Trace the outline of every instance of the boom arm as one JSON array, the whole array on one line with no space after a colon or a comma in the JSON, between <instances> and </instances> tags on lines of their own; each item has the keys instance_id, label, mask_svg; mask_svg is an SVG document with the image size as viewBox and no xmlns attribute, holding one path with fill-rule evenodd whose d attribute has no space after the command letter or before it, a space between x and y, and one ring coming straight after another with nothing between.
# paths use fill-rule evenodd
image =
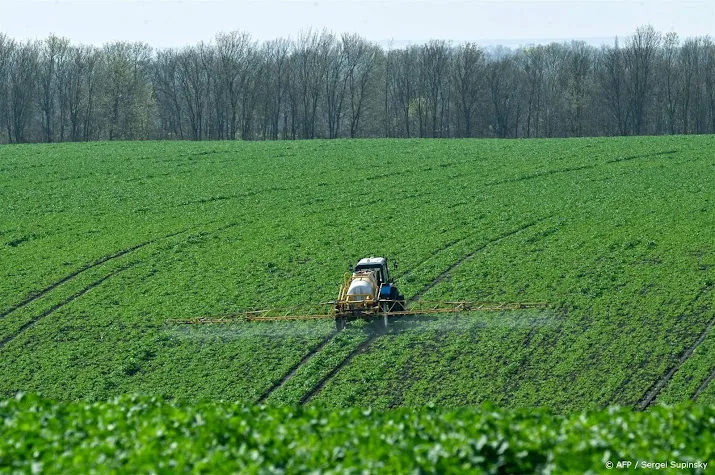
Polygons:
<instances>
[{"instance_id":1,"label":"boom arm","mask_svg":"<svg viewBox=\"0 0 715 475\"><path fill-rule=\"evenodd\" d=\"M487 311L495 312L525 309L539 309L548 308L548 304L543 302L501 302L479 301L417 301L409 302L403 310L398 310L398 301L382 300L383 306L377 306L368 312L375 316L423 316L441 314ZM349 313L340 313L335 310L335 302L326 302L312 305L260 310L253 310L221 315L171 320L170 323L183 324L217 324L260 321L279 321L329 319L353 315Z\"/></svg>"}]
</instances>

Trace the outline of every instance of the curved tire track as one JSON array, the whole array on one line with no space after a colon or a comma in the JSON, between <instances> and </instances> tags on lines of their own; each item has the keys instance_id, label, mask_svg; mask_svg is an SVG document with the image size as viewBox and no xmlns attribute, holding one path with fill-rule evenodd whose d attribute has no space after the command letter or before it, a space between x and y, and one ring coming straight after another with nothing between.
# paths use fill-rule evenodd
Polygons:
<instances>
[{"instance_id":1,"label":"curved tire track","mask_svg":"<svg viewBox=\"0 0 715 475\"><path fill-rule=\"evenodd\" d=\"M110 278L136 265L137 261L115 270L109 274L95 281L83 289L35 317L24 324L7 337L0 341L0 351L9 343L10 343L41 320L77 299Z\"/></svg>"},{"instance_id":2,"label":"curved tire track","mask_svg":"<svg viewBox=\"0 0 715 475\"><path fill-rule=\"evenodd\" d=\"M499 242L536 225L552 217L552 215L550 215L533 221L484 243L469 254L463 257L453 264L407 301L410 302L417 300L422 295L442 282L450 273L463 264L474 257L485 248L491 245ZM320 393L328 382L343 368L351 363L355 356L368 350L369 346L375 341L380 334L376 332L370 335L367 339L362 342L351 352L334 368L311 389L308 393L301 398L300 402L301 406L307 403Z\"/></svg>"},{"instance_id":3,"label":"curved tire track","mask_svg":"<svg viewBox=\"0 0 715 475\"><path fill-rule=\"evenodd\" d=\"M304 405L321 392L324 387L339 371L350 363L355 356L366 351L371 343L377 338L378 333L373 333L361 343L324 377L307 393L300 399L299 404Z\"/></svg>"},{"instance_id":4,"label":"curved tire track","mask_svg":"<svg viewBox=\"0 0 715 475\"><path fill-rule=\"evenodd\" d=\"M127 264L111 272L107 275L96 280L86 287L28 321L11 334L0 341L0 351L9 343L10 343L41 320L77 299L110 278L141 263L141 261L136 261ZM39 294L33 296L2 315L3 317L16 310L40 298L58 286L76 277L83 272L96 267L109 261L128 254L153 243L163 240L188 232L189 228L184 230L167 234L139 244L100 259L89 265L71 274L44 290ZM208 234L214 234L231 228L241 224L238 222L233 222L219 228ZM154 252L152 256L156 255L160 252Z\"/></svg>"},{"instance_id":5,"label":"curved tire track","mask_svg":"<svg viewBox=\"0 0 715 475\"><path fill-rule=\"evenodd\" d=\"M172 237L186 232L187 230L176 232L157 238L123 249L113 254L108 255L96 260L89 264L87 264L38 292L31 294L18 303L0 312L0 320L11 313L28 305L44 296L59 286L73 279L83 273L110 261L121 257L158 241Z\"/></svg>"},{"instance_id":6,"label":"curved tire track","mask_svg":"<svg viewBox=\"0 0 715 475\"><path fill-rule=\"evenodd\" d=\"M678 153L681 150L668 150L670 151L665 151L647 154L629 156L608 160L605 162L606 164L617 163L625 161L629 161L639 159L644 159L651 158L663 155L669 155Z\"/></svg>"},{"instance_id":7,"label":"curved tire track","mask_svg":"<svg viewBox=\"0 0 715 475\"><path fill-rule=\"evenodd\" d=\"M712 380L715 379L715 371L713 371L710 375L701 385L696 391L693 395L691 399L695 402L700 395L709 385Z\"/></svg>"},{"instance_id":8,"label":"curved tire track","mask_svg":"<svg viewBox=\"0 0 715 475\"><path fill-rule=\"evenodd\" d=\"M337 331L333 331L323 339L321 342L303 357L300 361L290 368L288 372L279 380L275 382L272 386L263 393L256 402L256 404L263 404L267 399L275 390L284 385L287 381L293 377L298 370L302 367L329 342L337 335Z\"/></svg>"},{"instance_id":9,"label":"curved tire track","mask_svg":"<svg viewBox=\"0 0 715 475\"><path fill-rule=\"evenodd\" d=\"M598 165L592 164L583 165L574 167L547 170L525 175L519 177L497 180L485 183L484 186L495 186L507 183L512 183L530 180L552 175L577 171L594 168Z\"/></svg>"},{"instance_id":10,"label":"curved tire track","mask_svg":"<svg viewBox=\"0 0 715 475\"><path fill-rule=\"evenodd\" d=\"M673 376L680 368L693 354L696 349L705 339L715 324L715 318L713 318L692 346L687 349L682 355L679 360L669 371L653 384L640 400L637 407L641 411L647 409L655 400L662 390L669 382ZM704 389L715 374L714 372L698 390L693 397L693 401L699 394ZM708 293L710 289L706 288L693 300L693 304L704 295Z\"/></svg>"},{"instance_id":11,"label":"curved tire track","mask_svg":"<svg viewBox=\"0 0 715 475\"><path fill-rule=\"evenodd\" d=\"M503 234L492 240L488 241L477 248L469 254L463 257L449 267L431 282L413 296L410 301L416 300L440 283L454 270L473 258L480 252L490 245L497 243L549 219L554 215L550 215L533 221L532 221L512 231Z\"/></svg>"},{"instance_id":12,"label":"curved tire track","mask_svg":"<svg viewBox=\"0 0 715 475\"><path fill-rule=\"evenodd\" d=\"M297 371L311 360L313 356L325 346L338 333L334 332L324 339L319 346L307 354L295 365L289 369L288 373L275 383L265 392L258 398L257 403L261 403L265 402L272 392L282 386L290 379L294 376ZM366 343L374 339L373 335L366 340L359 344L357 348L346 357L339 366L341 368L359 352L366 347ZM465 241L469 236L448 243L433 253L432 257ZM303 404L305 400L313 394L312 390L308 395L301 398L300 403ZM333 378L329 373L328 379ZM417 297L413 297L410 301L414 300ZM321 389L324 384L323 382Z\"/></svg>"}]
</instances>

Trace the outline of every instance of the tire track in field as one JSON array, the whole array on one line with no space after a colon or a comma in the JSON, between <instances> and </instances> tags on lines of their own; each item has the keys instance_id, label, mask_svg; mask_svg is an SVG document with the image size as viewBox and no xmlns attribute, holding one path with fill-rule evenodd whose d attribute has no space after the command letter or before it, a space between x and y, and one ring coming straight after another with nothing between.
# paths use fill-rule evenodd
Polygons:
<instances>
[{"instance_id":1,"label":"tire track in field","mask_svg":"<svg viewBox=\"0 0 715 475\"><path fill-rule=\"evenodd\" d=\"M709 385L712 380L715 379L715 371L713 371L709 376L701 385L696 391L691 398L693 402L697 401L697 399L700 395Z\"/></svg>"},{"instance_id":2,"label":"tire track in field","mask_svg":"<svg viewBox=\"0 0 715 475\"><path fill-rule=\"evenodd\" d=\"M136 265L137 261L115 270L109 274L95 281L83 289L35 317L24 324L9 336L0 341L0 351L9 343L10 343L41 320L74 301L110 278Z\"/></svg>"},{"instance_id":3,"label":"tire track in field","mask_svg":"<svg viewBox=\"0 0 715 475\"><path fill-rule=\"evenodd\" d=\"M226 195L219 195L189 200L171 206L171 208L176 208L190 205L211 203L214 202L247 198L259 195L265 193L291 191L304 189L301 187L269 187L263 189L248 191L248 192Z\"/></svg>"},{"instance_id":4,"label":"tire track in field","mask_svg":"<svg viewBox=\"0 0 715 475\"><path fill-rule=\"evenodd\" d=\"M9 343L14 340L41 320L77 299L110 278L141 263L141 261L136 261L125 265L111 272L107 275L98 279L86 287L28 321L7 337L0 341L0 350ZM190 230L186 229L181 231L175 232L159 237L124 250L102 259L102 263L96 260L97 264L80 270L67 277L52 287L53 288L75 277L79 274L91 268L124 255L158 241L188 232ZM214 234L238 226L241 222L232 222L228 224L220 227L207 234ZM158 255L160 251L152 253L151 257ZM33 301L42 296L40 295L34 297Z\"/></svg>"},{"instance_id":5,"label":"tire track in field","mask_svg":"<svg viewBox=\"0 0 715 475\"><path fill-rule=\"evenodd\" d=\"M425 293L436 286L446 278L450 273L475 256L487 247L491 245L499 242L536 225L550 218L551 215L535 220L509 232L503 234L483 244L467 255L463 257L449 267L443 272L410 298L407 302L412 302L418 299ZM370 345L382 334L378 332L371 334L351 352L335 367L324 377L306 394L301 399L299 403L303 405L307 403L318 395L332 378L345 367L351 363L355 356L368 350Z\"/></svg>"},{"instance_id":6,"label":"tire track in field","mask_svg":"<svg viewBox=\"0 0 715 475\"><path fill-rule=\"evenodd\" d=\"M647 154L637 155L630 156L607 160L605 163L608 164L634 160L641 159L651 158L663 155L669 155L678 153L681 150L671 150L669 151L665 151Z\"/></svg>"},{"instance_id":7,"label":"tire track in field","mask_svg":"<svg viewBox=\"0 0 715 475\"><path fill-rule=\"evenodd\" d=\"M289 380L293 377L300 368L304 366L328 343L337 335L337 332L332 331L313 349L306 354L300 361L290 368L287 373L262 394L256 402L256 404L264 403L273 392L284 385ZM216 229L213 234L235 227L243 223L236 221Z\"/></svg>"},{"instance_id":8,"label":"tire track in field","mask_svg":"<svg viewBox=\"0 0 715 475\"><path fill-rule=\"evenodd\" d=\"M113 254L107 255L81 267L77 270L71 273L38 292L30 295L18 303L1 312L0 313L0 319L19 309L24 307L41 298L59 286L73 279L83 273L110 261L121 257L161 240L166 239L187 232L187 230L171 233L121 250Z\"/></svg>"},{"instance_id":9,"label":"tire track in field","mask_svg":"<svg viewBox=\"0 0 715 475\"><path fill-rule=\"evenodd\" d=\"M549 215L545 217L537 219L519 227L519 228L503 234L492 240L488 241L477 248L469 254L463 257L449 267L431 282L413 296L410 301L416 300L443 281L450 273L462 265L476 256L480 252L490 245L495 244L501 241L521 232L545 221L552 217L554 215Z\"/></svg>"},{"instance_id":10,"label":"tire track in field","mask_svg":"<svg viewBox=\"0 0 715 475\"><path fill-rule=\"evenodd\" d=\"M275 390L284 385L287 381L293 377L298 370L302 367L329 342L337 335L337 331L333 331L323 339L321 342L304 356L299 362L292 366L289 370L281 379L277 381L268 389L262 394L256 402L256 404L263 404L267 399Z\"/></svg>"},{"instance_id":11,"label":"tire track in field","mask_svg":"<svg viewBox=\"0 0 715 475\"><path fill-rule=\"evenodd\" d=\"M693 354L696 349L705 339L715 324L715 318L713 318L692 346L687 349L681 356L678 362L664 375L651 386L638 403L638 410L646 410L655 400L662 390L669 382L673 376L680 368ZM709 292L710 287L707 287L691 302L695 303L704 295ZM698 391L706 386L705 383ZM698 393L692 397L697 397Z\"/></svg>"},{"instance_id":12,"label":"tire track in field","mask_svg":"<svg viewBox=\"0 0 715 475\"><path fill-rule=\"evenodd\" d=\"M494 186L509 183L524 181L557 174L577 171L595 168L597 164L588 164L574 167L557 169L553 169L534 173L512 178L497 180L485 183L484 186Z\"/></svg>"},{"instance_id":13,"label":"tire track in field","mask_svg":"<svg viewBox=\"0 0 715 475\"><path fill-rule=\"evenodd\" d=\"M366 351L371 343L375 341L379 333L376 332L371 334L352 351L336 366L324 377L307 393L300 399L299 404L304 405L320 393L324 387L339 371L350 363L355 356Z\"/></svg>"},{"instance_id":14,"label":"tire track in field","mask_svg":"<svg viewBox=\"0 0 715 475\"><path fill-rule=\"evenodd\" d=\"M273 392L284 385L289 380L293 377L300 368L304 366L330 341L337 335L337 332L332 332L315 348L307 354L296 364L290 368L288 372L281 379L277 381L266 391L262 394L256 402L257 404L264 403ZM433 255L448 249L468 239L468 235L467 237L450 242L445 245L436 251ZM364 348L366 343L370 341L372 337L368 337L368 339L359 344L353 352L358 352ZM341 364L342 365L355 356L351 352ZM300 404L304 404L305 395L300 401ZM410 301L414 300L414 296L411 300Z\"/></svg>"},{"instance_id":15,"label":"tire track in field","mask_svg":"<svg viewBox=\"0 0 715 475\"><path fill-rule=\"evenodd\" d=\"M418 271L422 265L423 265L431 259L437 256L443 252L448 250L463 243L468 240L472 236L468 235L467 236L448 242L438 249L430 253L430 255L418 263L416 266L400 276L401 280L409 277ZM414 297L410 300L413 300L417 297Z\"/></svg>"}]
</instances>

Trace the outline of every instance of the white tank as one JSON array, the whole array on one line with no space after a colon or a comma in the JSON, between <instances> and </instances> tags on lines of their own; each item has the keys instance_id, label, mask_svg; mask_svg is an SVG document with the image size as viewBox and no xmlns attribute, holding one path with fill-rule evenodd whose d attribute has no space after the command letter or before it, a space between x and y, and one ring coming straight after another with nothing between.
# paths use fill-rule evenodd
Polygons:
<instances>
[{"instance_id":1,"label":"white tank","mask_svg":"<svg viewBox=\"0 0 715 475\"><path fill-rule=\"evenodd\" d=\"M377 295L377 280L373 271L362 271L354 274L347 292L349 301L362 301L368 295L375 299Z\"/></svg>"}]
</instances>

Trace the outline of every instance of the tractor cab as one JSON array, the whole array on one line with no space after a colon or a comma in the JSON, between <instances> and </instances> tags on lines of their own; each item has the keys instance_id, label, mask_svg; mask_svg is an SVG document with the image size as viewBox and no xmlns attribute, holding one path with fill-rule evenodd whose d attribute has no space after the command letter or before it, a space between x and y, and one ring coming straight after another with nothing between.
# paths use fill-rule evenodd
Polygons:
<instances>
[{"instance_id":1,"label":"tractor cab","mask_svg":"<svg viewBox=\"0 0 715 475\"><path fill-rule=\"evenodd\" d=\"M378 283L379 301L383 302L385 308L391 308L397 301L401 310L404 306L404 296L400 294L397 285L392 282L388 272L387 259L383 257L368 257L360 260L355 267L354 272L366 271L370 271L374 273L377 279Z\"/></svg>"},{"instance_id":2,"label":"tractor cab","mask_svg":"<svg viewBox=\"0 0 715 475\"><path fill-rule=\"evenodd\" d=\"M380 285L390 283L386 258L382 257L368 257L360 260L355 267L355 272L367 270L375 270Z\"/></svg>"}]
</instances>

